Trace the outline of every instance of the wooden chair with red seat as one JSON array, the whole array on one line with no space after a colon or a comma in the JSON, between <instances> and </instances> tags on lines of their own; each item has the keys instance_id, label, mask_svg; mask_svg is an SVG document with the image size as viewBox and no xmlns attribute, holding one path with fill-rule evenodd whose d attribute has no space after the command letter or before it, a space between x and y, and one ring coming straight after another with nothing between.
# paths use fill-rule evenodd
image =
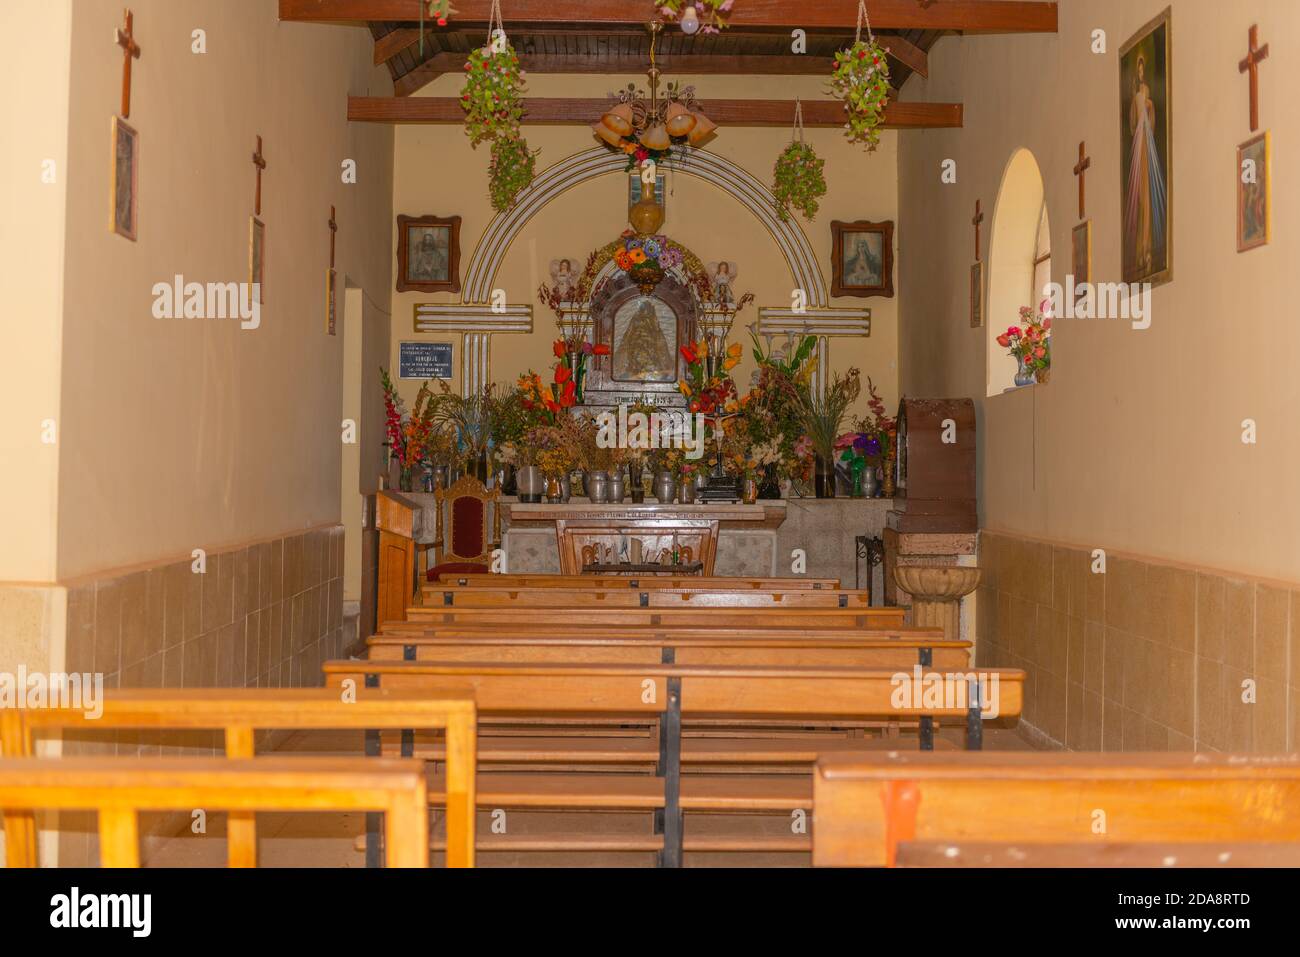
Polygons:
<instances>
[{"instance_id":1,"label":"wooden chair with red seat","mask_svg":"<svg viewBox=\"0 0 1300 957\"><path fill-rule=\"evenodd\" d=\"M450 487L435 490L436 510L435 541L418 547L423 551L434 550L434 564L426 570L428 582L438 582L441 575L458 575L490 572L492 551L501 545L499 487L488 491L481 482L471 475L465 475ZM491 538L489 538L489 504L491 513Z\"/></svg>"}]
</instances>

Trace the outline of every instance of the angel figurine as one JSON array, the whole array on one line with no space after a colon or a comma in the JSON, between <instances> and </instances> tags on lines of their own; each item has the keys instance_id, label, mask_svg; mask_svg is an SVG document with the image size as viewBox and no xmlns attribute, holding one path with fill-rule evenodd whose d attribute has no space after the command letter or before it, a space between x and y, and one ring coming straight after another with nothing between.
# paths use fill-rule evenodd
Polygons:
<instances>
[{"instance_id":1,"label":"angel figurine","mask_svg":"<svg viewBox=\"0 0 1300 957\"><path fill-rule=\"evenodd\" d=\"M553 286L563 301L571 301L576 290L579 277L573 268L572 259L568 258L557 259L550 262L550 272L553 282Z\"/></svg>"},{"instance_id":2,"label":"angel figurine","mask_svg":"<svg viewBox=\"0 0 1300 957\"><path fill-rule=\"evenodd\" d=\"M738 274L738 268L735 263L724 261L707 263L706 269L709 276L715 302L721 304L728 305L736 303L732 289L732 285Z\"/></svg>"}]
</instances>

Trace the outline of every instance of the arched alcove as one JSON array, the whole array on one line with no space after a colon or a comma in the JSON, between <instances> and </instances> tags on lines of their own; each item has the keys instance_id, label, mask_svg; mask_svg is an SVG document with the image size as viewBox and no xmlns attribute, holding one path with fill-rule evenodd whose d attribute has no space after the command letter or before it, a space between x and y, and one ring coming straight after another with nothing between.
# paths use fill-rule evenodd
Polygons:
<instances>
[{"instance_id":1,"label":"arched alcove","mask_svg":"<svg viewBox=\"0 0 1300 957\"><path fill-rule=\"evenodd\" d=\"M1040 240L1048 221L1044 197L1044 184L1038 163L1030 150L1021 148L1011 156L1004 171L994 212L988 264L988 282L986 316L987 356L987 395L999 394L1013 387L1018 364L996 340L1011 325L1019 324L1018 311L1022 306L1036 307L1041 295L1035 288L1035 274L1040 269L1043 252Z\"/></svg>"}]
</instances>

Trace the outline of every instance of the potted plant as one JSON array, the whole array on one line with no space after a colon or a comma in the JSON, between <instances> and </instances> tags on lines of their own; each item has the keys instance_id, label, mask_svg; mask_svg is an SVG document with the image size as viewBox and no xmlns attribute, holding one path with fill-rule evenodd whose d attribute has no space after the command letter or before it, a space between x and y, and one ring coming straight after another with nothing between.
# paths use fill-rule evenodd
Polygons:
<instances>
[{"instance_id":1,"label":"potted plant","mask_svg":"<svg viewBox=\"0 0 1300 957\"><path fill-rule=\"evenodd\" d=\"M879 141L879 129L883 122L885 109L890 95L889 70L885 53L868 29L868 39L859 38L849 49L837 52L835 56L835 68L829 82L830 93L843 102L846 113L846 135L850 142L864 144L873 152Z\"/></svg>"},{"instance_id":2,"label":"potted plant","mask_svg":"<svg viewBox=\"0 0 1300 957\"><path fill-rule=\"evenodd\" d=\"M389 450L390 462L397 462L399 470L399 490L407 492L414 491L414 471L424 461L428 444L436 430L437 402L426 380L419 390L413 410L408 414L386 369L381 368L381 384L383 389L386 417L386 445Z\"/></svg>"},{"instance_id":3,"label":"potted plant","mask_svg":"<svg viewBox=\"0 0 1300 957\"><path fill-rule=\"evenodd\" d=\"M818 391L810 382L797 389L794 398L794 407L804 433L808 436L815 455L814 479L817 498L835 498L835 445L843 418L860 393L859 371L855 368L842 375L836 374L823 391Z\"/></svg>"},{"instance_id":4,"label":"potted plant","mask_svg":"<svg viewBox=\"0 0 1300 957\"><path fill-rule=\"evenodd\" d=\"M520 192L530 185L534 178L537 152L530 150L526 141L520 134L496 137L492 142L489 169L489 195L493 208L500 212L510 208Z\"/></svg>"},{"instance_id":5,"label":"potted plant","mask_svg":"<svg viewBox=\"0 0 1300 957\"><path fill-rule=\"evenodd\" d=\"M819 207L819 199L827 193L827 187L824 175L824 160L820 159L812 146L804 142L802 111L801 103L796 99L796 114L793 138L775 162L772 192L777 200L776 214L784 221L788 221L791 208L800 212L808 220L814 219Z\"/></svg>"},{"instance_id":6,"label":"potted plant","mask_svg":"<svg viewBox=\"0 0 1300 957\"><path fill-rule=\"evenodd\" d=\"M1049 382L1051 362L1051 337L1052 319L1041 310L1037 313L1028 307L1021 307L1019 314L1024 327L1016 325L1008 327L1006 332L996 338L999 345L1008 349L1008 354L1017 360L1018 368L1014 381L1017 387L1031 384L1036 381L1042 383Z\"/></svg>"},{"instance_id":7,"label":"potted plant","mask_svg":"<svg viewBox=\"0 0 1300 957\"><path fill-rule=\"evenodd\" d=\"M475 148L482 142L500 139L517 139L523 111L523 93L525 84L517 55L502 32L483 46L470 51L465 65L466 81L461 92L461 105L465 112L465 130Z\"/></svg>"}]
</instances>

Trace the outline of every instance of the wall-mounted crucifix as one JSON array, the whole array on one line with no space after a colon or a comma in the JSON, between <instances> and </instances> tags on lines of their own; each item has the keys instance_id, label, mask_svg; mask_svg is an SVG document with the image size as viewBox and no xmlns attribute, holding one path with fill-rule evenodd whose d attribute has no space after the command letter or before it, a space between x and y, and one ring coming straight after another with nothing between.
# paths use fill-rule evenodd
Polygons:
<instances>
[{"instance_id":1,"label":"wall-mounted crucifix","mask_svg":"<svg viewBox=\"0 0 1300 957\"><path fill-rule=\"evenodd\" d=\"M1248 37L1249 49L1247 56L1239 64L1239 72L1249 74L1250 118L1250 132L1256 131L1259 126L1258 103L1258 72L1259 64L1269 56L1269 45L1257 46L1258 38L1258 25L1252 25L1249 29Z\"/></svg>"},{"instance_id":2,"label":"wall-mounted crucifix","mask_svg":"<svg viewBox=\"0 0 1300 957\"><path fill-rule=\"evenodd\" d=\"M331 214L328 222L328 226L331 233L330 240L330 269L334 269L335 265L335 243L338 226L336 219L336 214L335 207L331 205Z\"/></svg>"},{"instance_id":3,"label":"wall-mounted crucifix","mask_svg":"<svg viewBox=\"0 0 1300 957\"><path fill-rule=\"evenodd\" d=\"M267 163L262 152L262 138L259 134L257 137L257 148L255 152L252 156L252 161L257 169L256 180L255 211L255 215L261 216L262 177L262 173L267 167Z\"/></svg>"},{"instance_id":4,"label":"wall-mounted crucifix","mask_svg":"<svg viewBox=\"0 0 1300 957\"><path fill-rule=\"evenodd\" d=\"M1078 178L1079 198L1079 220L1085 219L1085 173L1090 167L1090 157L1086 155L1085 141L1081 141L1079 145L1079 161L1073 168L1074 175Z\"/></svg>"},{"instance_id":5,"label":"wall-mounted crucifix","mask_svg":"<svg viewBox=\"0 0 1300 957\"><path fill-rule=\"evenodd\" d=\"M133 25L133 12L127 8L124 12L125 18L125 31L118 29L116 33L116 43L123 48L124 56L121 114L124 119L129 118L132 69L132 60L141 57L142 48L134 42Z\"/></svg>"},{"instance_id":6,"label":"wall-mounted crucifix","mask_svg":"<svg viewBox=\"0 0 1300 957\"><path fill-rule=\"evenodd\" d=\"M977 262L981 260L980 245L980 226L984 220L984 214L982 213L981 202L977 199L975 206L975 215L971 221L975 232L975 259Z\"/></svg>"}]
</instances>

